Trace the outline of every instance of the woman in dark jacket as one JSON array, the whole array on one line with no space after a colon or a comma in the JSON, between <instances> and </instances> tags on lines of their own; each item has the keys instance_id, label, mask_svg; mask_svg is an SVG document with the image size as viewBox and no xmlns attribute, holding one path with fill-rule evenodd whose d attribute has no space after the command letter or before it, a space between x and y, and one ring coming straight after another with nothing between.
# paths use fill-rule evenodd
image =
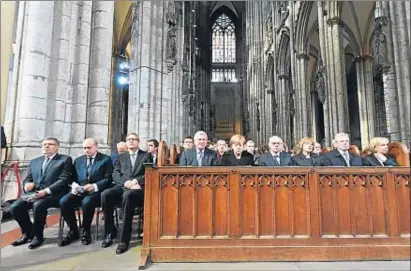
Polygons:
<instances>
[{"instance_id":1,"label":"woman in dark jacket","mask_svg":"<svg viewBox=\"0 0 411 271\"><path fill-rule=\"evenodd\" d=\"M312 138L307 137L303 137L300 141L295 149L295 154L292 158L293 164L295 166L315 166L316 164L316 160L318 155L314 154L313 153L315 142Z\"/></svg>"},{"instance_id":2,"label":"woman in dark jacket","mask_svg":"<svg viewBox=\"0 0 411 271\"><path fill-rule=\"evenodd\" d=\"M254 164L254 159L253 155L249 153L250 152L244 150L245 140L244 136L238 135L233 135L229 141L229 145L231 149L229 152L224 153L220 166L253 166Z\"/></svg>"},{"instance_id":3,"label":"woman in dark jacket","mask_svg":"<svg viewBox=\"0 0 411 271\"><path fill-rule=\"evenodd\" d=\"M381 137L377 137L370 140L368 150L372 153L362 158L364 166L387 166L391 167L393 166L397 166L397 165L394 159L387 156L386 155L388 152L388 148L389 140L386 138Z\"/></svg>"}]
</instances>

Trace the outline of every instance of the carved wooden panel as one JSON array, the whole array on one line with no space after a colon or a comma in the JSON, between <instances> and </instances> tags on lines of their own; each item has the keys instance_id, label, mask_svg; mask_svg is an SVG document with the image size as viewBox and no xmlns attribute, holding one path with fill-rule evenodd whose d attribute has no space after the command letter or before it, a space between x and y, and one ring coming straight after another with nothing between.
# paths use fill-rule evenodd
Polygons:
<instances>
[{"instance_id":1,"label":"carved wooden panel","mask_svg":"<svg viewBox=\"0 0 411 271\"><path fill-rule=\"evenodd\" d=\"M388 207L386 200L386 183L384 175L373 175L369 174L365 175L338 174L340 175L320 175L319 185L320 187L320 205L321 233L323 237L379 237L388 235L387 222L389 218L386 210Z\"/></svg>"},{"instance_id":2,"label":"carved wooden panel","mask_svg":"<svg viewBox=\"0 0 411 271\"><path fill-rule=\"evenodd\" d=\"M160 202L161 216L161 229L160 236L165 236L177 238L212 238L216 236L229 236L229 209L228 184L229 186L228 176L224 174L196 174L192 175L184 174L176 174L174 175L161 175L161 198Z\"/></svg>"},{"instance_id":3,"label":"carved wooden panel","mask_svg":"<svg viewBox=\"0 0 411 271\"><path fill-rule=\"evenodd\" d=\"M398 216L401 217L400 222L399 229L401 237L410 237L410 198L410 176L403 174L396 174L394 177L398 210Z\"/></svg>"},{"instance_id":4,"label":"carved wooden panel","mask_svg":"<svg viewBox=\"0 0 411 271\"><path fill-rule=\"evenodd\" d=\"M255 238L259 237L264 238L274 238L309 237L310 222L308 180L308 175L241 175L240 179L239 206L240 222L241 226L239 235L245 238Z\"/></svg>"}]
</instances>

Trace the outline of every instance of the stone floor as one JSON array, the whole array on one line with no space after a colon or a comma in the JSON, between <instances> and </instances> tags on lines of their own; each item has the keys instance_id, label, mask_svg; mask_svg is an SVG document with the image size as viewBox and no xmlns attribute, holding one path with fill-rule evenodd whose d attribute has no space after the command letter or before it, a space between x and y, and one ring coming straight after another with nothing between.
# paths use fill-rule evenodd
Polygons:
<instances>
[{"instance_id":1,"label":"stone floor","mask_svg":"<svg viewBox=\"0 0 411 271\"><path fill-rule=\"evenodd\" d=\"M1 270L7 271L12 270L136 270L138 261L139 261L141 240L134 239L131 245L132 247L128 252L120 256L115 255L115 245L104 250L100 246L102 237L88 246L83 246L80 242L76 242L66 247L62 248L58 247L56 243L58 227L58 214L48 216L49 225L45 232L46 241L43 246L35 250L29 250L27 246L13 247L9 245L14 237L20 235L16 222L11 221L1 224ZM149 266L148 270L410 270L410 261L363 261L361 262L257 262L235 263L154 263Z\"/></svg>"}]
</instances>

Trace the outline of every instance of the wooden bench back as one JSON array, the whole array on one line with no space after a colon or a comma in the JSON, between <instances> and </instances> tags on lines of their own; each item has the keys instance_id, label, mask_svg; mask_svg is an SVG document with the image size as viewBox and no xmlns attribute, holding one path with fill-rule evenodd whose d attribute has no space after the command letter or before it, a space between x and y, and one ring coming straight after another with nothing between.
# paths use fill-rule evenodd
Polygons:
<instances>
[{"instance_id":1,"label":"wooden bench back","mask_svg":"<svg viewBox=\"0 0 411 271\"><path fill-rule=\"evenodd\" d=\"M178 155L177 151L177 147L176 144L172 144L170 148L169 154L170 152L169 159L169 165L172 166L176 164L177 157Z\"/></svg>"},{"instance_id":2,"label":"wooden bench back","mask_svg":"<svg viewBox=\"0 0 411 271\"><path fill-rule=\"evenodd\" d=\"M159 144L158 150L157 165L159 167L166 166L167 164L167 143L163 140L161 140Z\"/></svg>"},{"instance_id":3,"label":"wooden bench back","mask_svg":"<svg viewBox=\"0 0 411 271\"><path fill-rule=\"evenodd\" d=\"M390 143L389 144L389 148L388 155L395 158L395 160L398 166L405 166L410 167L410 157L409 152L404 144L400 142L392 142Z\"/></svg>"}]
</instances>

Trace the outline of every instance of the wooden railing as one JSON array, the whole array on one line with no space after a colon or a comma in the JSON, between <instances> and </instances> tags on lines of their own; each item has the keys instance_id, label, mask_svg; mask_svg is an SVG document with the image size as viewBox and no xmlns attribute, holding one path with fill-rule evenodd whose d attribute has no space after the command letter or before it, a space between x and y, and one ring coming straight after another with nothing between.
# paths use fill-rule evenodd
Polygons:
<instances>
[{"instance_id":1,"label":"wooden railing","mask_svg":"<svg viewBox=\"0 0 411 271\"><path fill-rule=\"evenodd\" d=\"M183 167L166 166L168 167L147 168L146 174L143 247L141 253L140 268L144 267L149 259L154 262L264 261L383 260L410 259L410 168L370 167L366 168L326 167Z\"/></svg>"}]
</instances>

